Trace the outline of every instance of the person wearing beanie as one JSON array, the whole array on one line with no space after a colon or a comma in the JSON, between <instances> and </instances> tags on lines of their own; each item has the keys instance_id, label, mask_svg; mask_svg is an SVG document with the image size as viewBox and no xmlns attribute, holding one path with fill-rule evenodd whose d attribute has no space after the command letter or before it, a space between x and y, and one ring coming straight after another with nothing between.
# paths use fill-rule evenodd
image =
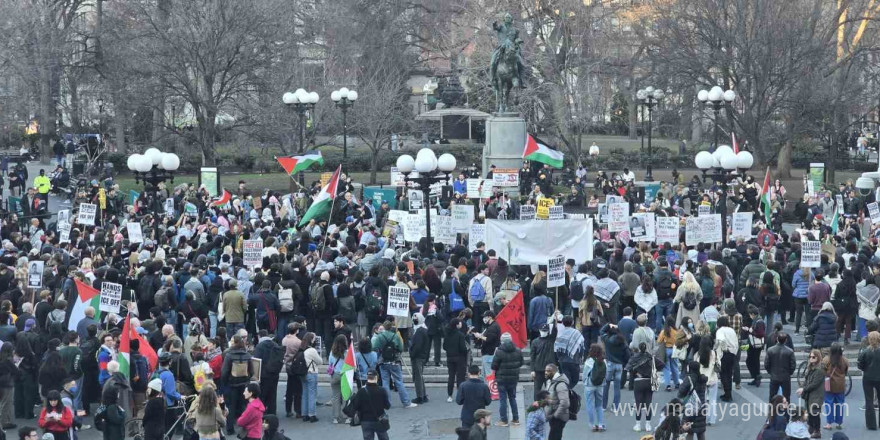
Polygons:
<instances>
[{"instance_id":1,"label":"person wearing beanie","mask_svg":"<svg viewBox=\"0 0 880 440\"><path fill-rule=\"evenodd\" d=\"M507 405L509 400L512 417L512 422L514 426L520 425L518 409L516 402L516 390L519 379L519 372L520 368L523 364L523 358L521 350L514 345L512 341L512 337L510 333L504 332L500 338L500 345L496 351L492 361L491 367L495 375L496 384L498 389L500 402L500 421L496 424L502 427L507 426L508 422Z\"/></svg>"},{"instance_id":2,"label":"person wearing beanie","mask_svg":"<svg viewBox=\"0 0 880 440\"><path fill-rule=\"evenodd\" d=\"M427 403L428 399L425 387L425 383L423 374L424 368L428 361L429 357L431 343L426 324L426 319L422 313L416 313L412 315L413 330L413 334L411 338L410 355L412 368L413 384L416 393L416 397L412 403L420 404Z\"/></svg>"},{"instance_id":3,"label":"person wearing beanie","mask_svg":"<svg viewBox=\"0 0 880 440\"><path fill-rule=\"evenodd\" d=\"M144 440L164 440L166 406L163 391L163 383L161 379L157 378L151 380L148 384L147 395L149 399L146 404L143 412L142 425L144 429Z\"/></svg>"}]
</instances>

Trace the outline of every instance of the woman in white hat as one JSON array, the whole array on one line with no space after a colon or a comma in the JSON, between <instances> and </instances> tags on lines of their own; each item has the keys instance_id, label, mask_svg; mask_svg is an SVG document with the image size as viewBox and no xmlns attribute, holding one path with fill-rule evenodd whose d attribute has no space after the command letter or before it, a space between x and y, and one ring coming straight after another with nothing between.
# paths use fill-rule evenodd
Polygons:
<instances>
[{"instance_id":1,"label":"woman in white hat","mask_svg":"<svg viewBox=\"0 0 880 440\"><path fill-rule=\"evenodd\" d=\"M148 396L148 400L144 410L142 421L144 432L144 440L164 440L165 413L166 409L165 400L162 391L162 380L157 378L149 381L147 392Z\"/></svg>"}]
</instances>

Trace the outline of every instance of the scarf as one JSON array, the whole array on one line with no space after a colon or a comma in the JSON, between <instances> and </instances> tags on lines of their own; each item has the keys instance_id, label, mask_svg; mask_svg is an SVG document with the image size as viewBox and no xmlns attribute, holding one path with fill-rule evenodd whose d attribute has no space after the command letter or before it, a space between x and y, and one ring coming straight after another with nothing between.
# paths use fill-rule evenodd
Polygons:
<instances>
[{"instance_id":1,"label":"scarf","mask_svg":"<svg viewBox=\"0 0 880 440\"><path fill-rule=\"evenodd\" d=\"M213 359L222 354L222 349L221 351L220 347L216 347L212 350L207 351L206 355L206 359L209 361L213 360Z\"/></svg>"},{"instance_id":2,"label":"scarf","mask_svg":"<svg viewBox=\"0 0 880 440\"><path fill-rule=\"evenodd\" d=\"M554 344L554 352L558 353L560 352L564 353L576 361L584 350L584 338L580 332L573 328L566 327L561 331L560 331Z\"/></svg>"}]
</instances>

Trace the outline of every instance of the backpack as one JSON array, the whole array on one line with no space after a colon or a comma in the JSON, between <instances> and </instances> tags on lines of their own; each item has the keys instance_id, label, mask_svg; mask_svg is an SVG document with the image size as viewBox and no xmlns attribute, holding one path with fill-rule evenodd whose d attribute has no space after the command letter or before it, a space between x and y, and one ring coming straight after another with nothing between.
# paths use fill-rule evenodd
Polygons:
<instances>
[{"instance_id":1,"label":"backpack","mask_svg":"<svg viewBox=\"0 0 880 440\"><path fill-rule=\"evenodd\" d=\"M167 295L167 289L164 288L157 291L154 296L154 302L155 306L160 308L160 310L165 311L169 310L169 305Z\"/></svg>"},{"instance_id":2,"label":"backpack","mask_svg":"<svg viewBox=\"0 0 880 440\"><path fill-rule=\"evenodd\" d=\"M391 338L387 338L381 350L381 354L383 362L386 363L394 362L399 360L400 350L398 350L397 346L394 342L394 337L392 336Z\"/></svg>"},{"instance_id":3,"label":"backpack","mask_svg":"<svg viewBox=\"0 0 880 440\"><path fill-rule=\"evenodd\" d=\"M366 304L364 290L364 286L356 286L353 284L350 285L351 294L354 299L355 312L360 312L364 310Z\"/></svg>"},{"instance_id":4,"label":"backpack","mask_svg":"<svg viewBox=\"0 0 880 440\"><path fill-rule=\"evenodd\" d=\"M286 288L282 288L279 292L278 297L280 305L280 312L292 312L294 309L294 304L293 293L292 289Z\"/></svg>"},{"instance_id":5,"label":"backpack","mask_svg":"<svg viewBox=\"0 0 880 440\"><path fill-rule=\"evenodd\" d=\"M250 377L252 376L251 371L251 363L249 359L242 359L233 359L231 363L230 374L231 379L230 383L240 383L249 381Z\"/></svg>"},{"instance_id":6,"label":"backpack","mask_svg":"<svg viewBox=\"0 0 880 440\"><path fill-rule=\"evenodd\" d=\"M474 278L471 286L469 291L469 295L472 302L480 302L484 300L486 293L481 283L479 278Z\"/></svg>"},{"instance_id":7,"label":"backpack","mask_svg":"<svg viewBox=\"0 0 880 440\"><path fill-rule=\"evenodd\" d=\"M449 294L449 307L451 312L458 312L464 309L465 305L463 300L461 296L453 291L453 292Z\"/></svg>"},{"instance_id":8,"label":"backpack","mask_svg":"<svg viewBox=\"0 0 880 440\"><path fill-rule=\"evenodd\" d=\"M265 364L266 373L276 375L280 374L284 364L283 360L285 351L285 348L274 342L269 352L268 359L264 360Z\"/></svg>"},{"instance_id":9,"label":"backpack","mask_svg":"<svg viewBox=\"0 0 880 440\"><path fill-rule=\"evenodd\" d=\"M325 311L326 307L325 293L323 288L324 286L319 283L314 284L310 291L310 302L313 310L317 312L321 312Z\"/></svg>"},{"instance_id":10,"label":"backpack","mask_svg":"<svg viewBox=\"0 0 880 440\"><path fill-rule=\"evenodd\" d=\"M580 301L584 298L583 280L574 279L571 283L569 289L570 295L570 299L574 301Z\"/></svg>"},{"instance_id":11,"label":"backpack","mask_svg":"<svg viewBox=\"0 0 880 440\"><path fill-rule=\"evenodd\" d=\"M374 288L370 295L366 295L365 300L365 305L364 309L367 314L374 315L381 315L383 310L383 303L381 298L381 294L377 288Z\"/></svg>"},{"instance_id":12,"label":"backpack","mask_svg":"<svg viewBox=\"0 0 880 440\"><path fill-rule=\"evenodd\" d=\"M289 369L289 374L296 376L305 376L308 372L309 367L305 360L304 354L304 350L300 350L294 357Z\"/></svg>"},{"instance_id":13,"label":"backpack","mask_svg":"<svg viewBox=\"0 0 880 440\"><path fill-rule=\"evenodd\" d=\"M573 390L569 388L568 390L570 406L569 407L569 420L577 420L577 416L581 406L581 397ZM554 388L557 388L560 381L553 384Z\"/></svg>"},{"instance_id":14,"label":"backpack","mask_svg":"<svg viewBox=\"0 0 880 440\"><path fill-rule=\"evenodd\" d=\"M352 298L341 298L338 302L339 307L338 314L344 318L346 323L351 324L356 323L357 318L357 314L355 300Z\"/></svg>"},{"instance_id":15,"label":"backpack","mask_svg":"<svg viewBox=\"0 0 880 440\"><path fill-rule=\"evenodd\" d=\"M97 410L94 417L94 422L95 427L98 431L102 431L105 429L106 425L107 407L104 405L100 405Z\"/></svg>"},{"instance_id":16,"label":"backpack","mask_svg":"<svg viewBox=\"0 0 880 440\"><path fill-rule=\"evenodd\" d=\"M682 303L683 307L687 310L693 310L696 308L697 304L696 294L693 292L687 292L684 297Z\"/></svg>"},{"instance_id":17,"label":"backpack","mask_svg":"<svg viewBox=\"0 0 880 440\"><path fill-rule=\"evenodd\" d=\"M673 282L672 277L670 272L664 271L659 277L655 286L658 294L663 293L671 296L672 290L672 286Z\"/></svg>"}]
</instances>

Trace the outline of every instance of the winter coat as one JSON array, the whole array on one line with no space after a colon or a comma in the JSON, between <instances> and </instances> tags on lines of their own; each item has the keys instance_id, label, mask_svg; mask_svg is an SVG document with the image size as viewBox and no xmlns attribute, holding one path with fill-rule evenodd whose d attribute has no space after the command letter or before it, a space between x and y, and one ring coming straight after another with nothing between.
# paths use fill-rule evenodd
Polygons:
<instances>
[{"instance_id":1,"label":"winter coat","mask_svg":"<svg viewBox=\"0 0 880 440\"><path fill-rule=\"evenodd\" d=\"M468 427L474 423L474 412L478 409L482 409L487 407L492 403L490 391L486 383L478 378L476 379L469 379L460 384L456 398L456 403L462 406L460 417L463 426Z\"/></svg>"},{"instance_id":2,"label":"winter coat","mask_svg":"<svg viewBox=\"0 0 880 440\"><path fill-rule=\"evenodd\" d=\"M845 357L841 357L841 366L830 366L830 357L826 356L822 362L825 376L830 378L830 393L844 393L846 386L846 377L849 367L849 363Z\"/></svg>"},{"instance_id":3,"label":"winter coat","mask_svg":"<svg viewBox=\"0 0 880 440\"><path fill-rule=\"evenodd\" d=\"M760 279L761 274L765 272L768 268L758 259L753 259L743 268L739 278L739 286L745 286L746 282L750 277L754 276Z\"/></svg>"},{"instance_id":4,"label":"winter coat","mask_svg":"<svg viewBox=\"0 0 880 440\"><path fill-rule=\"evenodd\" d=\"M495 372L495 378L497 383L509 385L518 383L520 367L523 365L523 357L521 351L510 341L505 341L495 352L492 364L492 368Z\"/></svg>"},{"instance_id":5,"label":"winter coat","mask_svg":"<svg viewBox=\"0 0 880 440\"><path fill-rule=\"evenodd\" d=\"M262 418L266 408L259 398L253 398L247 405L246 409L237 420L237 425L245 429L248 438L253 438L258 439L262 438Z\"/></svg>"},{"instance_id":6,"label":"winter coat","mask_svg":"<svg viewBox=\"0 0 880 440\"><path fill-rule=\"evenodd\" d=\"M549 381L545 381L543 389L550 392L550 404L548 408L548 418L556 419L567 422L569 419L569 410L570 404L568 379L566 375L560 373L556 373L556 377Z\"/></svg>"},{"instance_id":7,"label":"winter coat","mask_svg":"<svg viewBox=\"0 0 880 440\"><path fill-rule=\"evenodd\" d=\"M824 388L825 371L820 365L815 368L807 368L807 372L802 386L803 390L801 397L805 402L808 412L815 414L820 413L824 400L825 393Z\"/></svg>"},{"instance_id":8,"label":"winter coat","mask_svg":"<svg viewBox=\"0 0 880 440\"><path fill-rule=\"evenodd\" d=\"M448 358L462 358L466 357L468 350L465 336L459 329L448 329L443 342L443 348L446 352Z\"/></svg>"},{"instance_id":9,"label":"winter coat","mask_svg":"<svg viewBox=\"0 0 880 440\"><path fill-rule=\"evenodd\" d=\"M813 335L813 348L825 348L830 347L833 343L838 341L840 335L837 333L836 326L837 317L833 312L825 310L819 313L814 320L809 330L809 334Z\"/></svg>"},{"instance_id":10,"label":"winter coat","mask_svg":"<svg viewBox=\"0 0 880 440\"><path fill-rule=\"evenodd\" d=\"M106 408L105 426L103 430L103 439L108 440L125 439L125 434L124 425L127 412L117 404L113 404Z\"/></svg>"},{"instance_id":11,"label":"winter coat","mask_svg":"<svg viewBox=\"0 0 880 440\"><path fill-rule=\"evenodd\" d=\"M772 381L785 381L790 380L796 369L795 356L793 351L787 347L778 343L767 349L764 361L764 368L770 375Z\"/></svg>"},{"instance_id":12,"label":"winter coat","mask_svg":"<svg viewBox=\"0 0 880 440\"><path fill-rule=\"evenodd\" d=\"M867 348L861 352L858 357L858 368L864 373L863 380L867 380L876 382L880 380L880 349Z\"/></svg>"},{"instance_id":13,"label":"winter coat","mask_svg":"<svg viewBox=\"0 0 880 440\"><path fill-rule=\"evenodd\" d=\"M546 365L557 363L554 348L557 328L554 326L552 331L547 337L539 337L532 340L530 350L532 371L538 374L543 374Z\"/></svg>"},{"instance_id":14,"label":"winter coat","mask_svg":"<svg viewBox=\"0 0 880 440\"><path fill-rule=\"evenodd\" d=\"M412 336L410 349L409 351L411 359L421 359L426 360L429 358L430 346L430 339L428 335L428 331L424 326L420 326Z\"/></svg>"}]
</instances>

